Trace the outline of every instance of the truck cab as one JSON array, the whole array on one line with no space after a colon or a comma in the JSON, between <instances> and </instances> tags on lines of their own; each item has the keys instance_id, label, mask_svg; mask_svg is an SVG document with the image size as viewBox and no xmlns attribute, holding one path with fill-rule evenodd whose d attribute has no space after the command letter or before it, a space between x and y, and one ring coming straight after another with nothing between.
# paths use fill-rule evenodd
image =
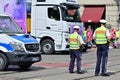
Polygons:
<instances>
[{"instance_id":1,"label":"truck cab","mask_svg":"<svg viewBox=\"0 0 120 80\"><path fill-rule=\"evenodd\" d=\"M41 48L42 53L50 54L54 52L55 51L68 51L69 49L69 40L68 40L70 32L70 27L76 25L80 26L81 29L82 27L82 22L80 20L80 13L79 8L80 10L77 0L46 0L34 0L32 1L31 12L31 35L35 36L39 38L40 38L40 42Z\"/></svg>"},{"instance_id":2,"label":"truck cab","mask_svg":"<svg viewBox=\"0 0 120 80\"><path fill-rule=\"evenodd\" d=\"M21 28L17 25L13 19L7 15L1 14L0 15L0 70L5 70L10 65L17 65L22 69L26 69L30 67L33 63L41 61L41 57L40 48L38 40L34 38L27 34L24 34L24 33Z\"/></svg>"}]
</instances>

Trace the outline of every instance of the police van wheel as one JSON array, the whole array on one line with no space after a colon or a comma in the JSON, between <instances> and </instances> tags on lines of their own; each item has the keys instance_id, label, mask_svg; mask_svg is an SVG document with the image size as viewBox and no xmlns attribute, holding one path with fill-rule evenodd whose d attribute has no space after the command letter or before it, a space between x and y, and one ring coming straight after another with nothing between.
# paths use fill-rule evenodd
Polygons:
<instances>
[{"instance_id":1,"label":"police van wheel","mask_svg":"<svg viewBox=\"0 0 120 80\"><path fill-rule=\"evenodd\" d=\"M54 42L52 40L48 39L47 39L43 41L42 41L41 45L41 49L42 53L46 54L50 54L54 52Z\"/></svg>"},{"instance_id":2,"label":"police van wheel","mask_svg":"<svg viewBox=\"0 0 120 80\"><path fill-rule=\"evenodd\" d=\"M4 54L0 53L0 71L6 70L6 69L8 66L7 58Z\"/></svg>"},{"instance_id":3,"label":"police van wheel","mask_svg":"<svg viewBox=\"0 0 120 80\"><path fill-rule=\"evenodd\" d=\"M32 64L31 63L27 63L25 64L20 64L19 67L24 70L29 68L29 66L30 68Z\"/></svg>"}]
</instances>

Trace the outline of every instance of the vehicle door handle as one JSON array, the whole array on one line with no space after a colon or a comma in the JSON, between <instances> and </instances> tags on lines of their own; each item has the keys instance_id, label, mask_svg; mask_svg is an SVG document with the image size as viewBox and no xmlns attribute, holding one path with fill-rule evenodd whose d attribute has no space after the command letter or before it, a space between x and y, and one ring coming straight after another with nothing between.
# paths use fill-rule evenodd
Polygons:
<instances>
[{"instance_id":1,"label":"vehicle door handle","mask_svg":"<svg viewBox=\"0 0 120 80\"><path fill-rule=\"evenodd\" d=\"M52 29L50 27L46 27L46 29Z\"/></svg>"}]
</instances>

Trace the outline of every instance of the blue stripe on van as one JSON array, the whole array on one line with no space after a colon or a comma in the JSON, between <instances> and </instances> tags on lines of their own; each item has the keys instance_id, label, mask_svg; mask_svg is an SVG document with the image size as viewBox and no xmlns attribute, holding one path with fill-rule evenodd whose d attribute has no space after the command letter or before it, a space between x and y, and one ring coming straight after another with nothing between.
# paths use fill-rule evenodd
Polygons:
<instances>
[{"instance_id":1,"label":"blue stripe on van","mask_svg":"<svg viewBox=\"0 0 120 80\"><path fill-rule=\"evenodd\" d=\"M20 41L24 43L37 43L38 41L32 37L31 36L27 36L27 37L24 35L20 36L16 35L18 36L11 36L11 37Z\"/></svg>"},{"instance_id":2,"label":"blue stripe on van","mask_svg":"<svg viewBox=\"0 0 120 80\"><path fill-rule=\"evenodd\" d=\"M0 43L0 46L4 47L9 51L13 51L14 50L10 44Z\"/></svg>"}]
</instances>

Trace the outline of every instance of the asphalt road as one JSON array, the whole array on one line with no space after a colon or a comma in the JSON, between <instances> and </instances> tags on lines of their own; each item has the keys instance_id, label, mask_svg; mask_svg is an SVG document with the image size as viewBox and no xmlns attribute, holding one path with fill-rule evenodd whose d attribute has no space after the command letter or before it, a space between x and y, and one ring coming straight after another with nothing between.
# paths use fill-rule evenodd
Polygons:
<instances>
[{"instance_id":1,"label":"asphalt road","mask_svg":"<svg viewBox=\"0 0 120 80\"><path fill-rule=\"evenodd\" d=\"M110 75L109 77L98 76L94 76L95 65L96 59L96 48L94 48L87 51L88 52L83 53L82 58L82 72L83 70L84 74L77 74L75 73L71 74L68 72L69 60L69 54L65 53L56 53L49 55L42 54L42 61L34 64L32 66L30 69L24 71L19 68L20 67L15 66L11 66L5 71L0 71L0 80L120 80L120 49L110 49L109 52L109 58L107 68L107 70ZM76 68L75 69L76 71Z\"/></svg>"}]
</instances>

